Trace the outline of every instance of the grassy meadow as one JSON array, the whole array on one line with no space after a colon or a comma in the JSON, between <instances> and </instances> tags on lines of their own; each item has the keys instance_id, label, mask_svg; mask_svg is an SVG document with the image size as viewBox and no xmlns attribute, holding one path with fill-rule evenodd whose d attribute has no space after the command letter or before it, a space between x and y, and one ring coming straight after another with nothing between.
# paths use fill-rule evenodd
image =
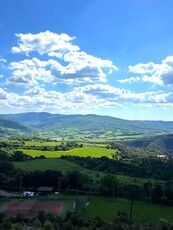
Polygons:
<instances>
[{"instance_id":1,"label":"grassy meadow","mask_svg":"<svg viewBox=\"0 0 173 230\"><path fill-rule=\"evenodd\" d=\"M62 143L58 141L37 141L31 140L33 141L25 141L25 146L54 146L59 145Z\"/></svg>"},{"instance_id":2,"label":"grassy meadow","mask_svg":"<svg viewBox=\"0 0 173 230\"><path fill-rule=\"evenodd\" d=\"M98 178L102 177L107 174L106 173L94 170L87 169L80 166L74 163L70 162L66 160L60 159L38 159L34 160L21 162L13 162L13 164L17 169L21 169L26 171L45 170L49 169L53 170L62 171L63 173L67 171L77 170L82 173L85 173L90 176L94 178ZM148 178L136 178L125 175L115 175L116 178L121 182L139 185L144 186L142 185L148 181ZM151 179L150 181L154 182L156 181Z\"/></svg>"},{"instance_id":3,"label":"grassy meadow","mask_svg":"<svg viewBox=\"0 0 173 230\"><path fill-rule=\"evenodd\" d=\"M39 170L43 171L48 169L60 171L64 172L69 170L77 170L81 171L83 169L82 167L78 165L73 163L66 160L58 159L36 159L36 160L20 162L13 162L13 166L14 164L15 168L20 169L27 171L34 171L39 169Z\"/></svg>"},{"instance_id":4,"label":"grassy meadow","mask_svg":"<svg viewBox=\"0 0 173 230\"><path fill-rule=\"evenodd\" d=\"M126 213L129 217L130 209L130 202L129 200L121 199L117 199L98 197L93 197L90 202L89 208L83 213L83 217L87 219L92 219L98 216L105 221L112 221L115 217L119 210L120 211ZM160 218L161 219L166 219L171 222L172 222L173 218L173 209L172 207L153 204L149 204L144 202L136 201L134 202L133 213L133 219L137 220L139 222L144 222L146 221L150 223L158 223Z\"/></svg>"},{"instance_id":5,"label":"grassy meadow","mask_svg":"<svg viewBox=\"0 0 173 230\"><path fill-rule=\"evenodd\" d=\"M98 147L84 147L82 148L75 148L71 150L65 151L46 151L30 149L19 149L24 153L29 155L33 157L37 157L43 155L47 158L58 158L62 156L63 155L68 155L75 156L86 157L88 156L98 158L104 156L111 158L112 158L112 154L115 154L116 152L117 151L113 149L109 149Z\"/></svg>"}]
</instances>

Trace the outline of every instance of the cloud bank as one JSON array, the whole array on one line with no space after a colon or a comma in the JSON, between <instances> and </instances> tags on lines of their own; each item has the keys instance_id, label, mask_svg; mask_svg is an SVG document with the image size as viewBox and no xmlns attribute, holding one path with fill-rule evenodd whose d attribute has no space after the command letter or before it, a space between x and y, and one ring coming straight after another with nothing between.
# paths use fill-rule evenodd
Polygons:
<instances>
[{"instance_id":1,"label":"cloud bank","mask_svg":"<svg viewBox=\"0 0 173 230\"><path fill-rule=\"evenodd\" d=\"M9 61L3 58L0 59L0 66L2 74L0 74L0 107L2 111L4 107L8 111L24 112L31 111L42 111L68 113L84 112L88 111L90 114L93 110L123 107L150 107L173 108L173 94L172 90L173 82L173 56L168 56L159 63L150 62L148 63L139 63L135 65L129 65L127 74L133 75L120 80L115 79L114 75L118 68L111 60L108 60L89 54L81 49L75 42L77 41L76 37L72 37L65 33L59 34L47 31L36 34L16 34L17 41L17 45L13 46L11 50L13 57L13 61ZM133 84L137 85L139 83L148 83L154 86L160 87L160 89L141 92L139 88L138 92ZM121 88L122 84L126 85L131 83L131 91L128 87ZM110 84L110 80L110 76L114 84Z\"/></svg>"},{"instance_id":2,"label":"cloud bank","mask_svg":"<svg viewBox=\"0 0 173 230\"><path fill-rule=\"evenodd\" d=\"M140 63L134 66L129 66L129 72L132 73L140 75L142 81L144 82L148 82L158 85L165 86L163 85L169 86L173 86L173 56L169 56L162 60L161 64L157 64L153 62L145 63L147 64Z\"/></svg>"},{"instance_id":3,"label":"cloud bank","mask_svg":"<svg viewBox=\"0 0 173 230\"><path fill-rule=\"evenodd\" d=\"M7 84L18 84L23 86L28 84L29 86L36 83L36 81L41 81L53 83L61 83L72 84L92 82L107 82L107 76L118 69L110 60L105 60L86 53L86 52L80 50L79 46L72 44L76 37L71 37L66 34L58 34L47 31L42 33L34 34L16 34L18 41L18 46L12 47L12 53L22 53L28 56L32 54L38 55L39 53L40 56L31 60L27 59L23 60L18 63L15 62L10 65L11 69L13 70L11 78L7 79ZM43 61L38 58L43 58L47 61Z\"/></svg>"}]
</instances>

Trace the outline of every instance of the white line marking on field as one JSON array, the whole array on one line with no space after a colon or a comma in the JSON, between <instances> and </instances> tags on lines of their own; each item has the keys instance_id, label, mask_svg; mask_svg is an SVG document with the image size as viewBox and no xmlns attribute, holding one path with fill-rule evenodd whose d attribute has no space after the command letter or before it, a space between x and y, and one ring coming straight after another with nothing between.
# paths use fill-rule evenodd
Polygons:
<instances>
[{"instance_id":1,"label":"white line marking on field","mask_svg":"<svg viewBox=\"0 0 173 230\"><path fill-rule=\"evenodd\" d=\"M57 216L60 216L63 206L63 201L61 204L60 212L59 210L59 215Z\"/></svg>"}]
</instances>

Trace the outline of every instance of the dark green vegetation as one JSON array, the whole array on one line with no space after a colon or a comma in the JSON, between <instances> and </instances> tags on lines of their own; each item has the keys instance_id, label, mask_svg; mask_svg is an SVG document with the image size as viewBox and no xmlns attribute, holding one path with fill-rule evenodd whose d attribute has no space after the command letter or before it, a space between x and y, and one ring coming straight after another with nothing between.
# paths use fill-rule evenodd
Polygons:
<instances>
[{"instance_id":1,"label":"dark green vegetation","mask_svg":"<svg viewBox=\"0 0 173 230\"><path fill-rule=\"evenodd\" d=\"M136 138L140 138L149 135L154 135L159 134L168 133L172 132L173 128L173 122L149 121L130 121L111 117L107 116L89 115L64 115L60 114L40 113L24 113L22 114L9 114L0 116L0 128L4 131L0 133L9 135L13 134L14 136L14 131L18 131L16 133L26 134L26 130L28 132L30 127L30 135L37 135L43 137L50 137L54 138L58 140L62 140L95 141L105 141L109 142L113 140L132 140ZM10 121L13 121L13 126L5 125L4 119L8 119L10 125ZM21 126L18 126L20 122Z\"/></svg>"},{"instance_id":2,"label":"dark green vegetation","mask_svg":"<svg viewBox=\"0 0 173 230\"><path fill-rule=\"evenodd\" d=\"M152 137L138 139L138 140L129 141L124 143L132 147L142 148L150 150L157 150L163 153L164 154L169 155L173 155L173 134L169 134L165 135L160 135Z\"/></svg>"}]
</instances>

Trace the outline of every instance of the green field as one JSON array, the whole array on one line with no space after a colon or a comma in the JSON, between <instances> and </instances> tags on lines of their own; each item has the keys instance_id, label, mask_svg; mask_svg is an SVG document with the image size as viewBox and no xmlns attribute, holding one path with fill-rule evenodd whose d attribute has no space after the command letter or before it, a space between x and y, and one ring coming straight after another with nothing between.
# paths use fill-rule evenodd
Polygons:
<instances>
[{"instance_id":1,"label":"green field","mask_svg":"<svg viewBox=\"0 0 173 230\"><path fill-rule=\"evenodd\" d=\"M73 163L66 160L58 159L37 159L35 160L20 162L13 162L13 166L14 164L15 168L20 169L27 171L34 171L39 169L39 170L43 171L48 169L60 171L65 172L65 171L74 170L78 170L80 171L84 169L82 167L78 165Z\"/></svg>"},{"instance_id":2,"label":"green field","mask_svg":"<svg viewBox=\"0 0 173 230\"><path fill-rule=\"evenodd\" d=\"M34 141L25 141L25 146L54 146L62 144L60 143L62 142L54 141L36 141L32 140Z\"/></svg>"},{"instance_id":3,"label":"green field","mask_svg":"<svg viewBox=\"0 0 173 230\"><path fill-rule=\"evenodd\" d=\"M91 177L96 178L102 177L108 173L106 173L94 170L86 169L74 163L70 162L66 160L58 159L37 159L35 160L20 162L13 162L13 164L17 169L21 169L26 171L45 170L49 169L54 170L60 171L64 172L73 170L77 170L82 173L84 173ZM148 178L136 178L124 175L115 175L117 179L121 182L123 182L133 184L141 185L141 186L149 180ZM153 183L156 181L151 179L152 183Z\"/></svg>"},{"instance_id":4,"label":"green field","mask_svg":"<svg viewBox=\"0 0 173 230\"><path fill-rule=\"evenodd\" d=\"M120 211L126 213L129 217L130 207L130 201L122 199L115 199L107 198L95 197L91 199L90 204L88 210L83 213L83 217L86 219L92 219L98 216L105 221L112 221L115 217L119 210ZM139 222L144 222L146 221L150 223L158 223L160 218L161 219L166 219L171 222L172 222L173 218L173 209L172 207L153 204L149 204L144 202L135 201L134 203L133 214L133 219L134 219Z\"/></svg>"},{"instance_id":5,"label":"green field","mask_svg":"<svg viewBox=\"0 0 173 230\"><path fill-rule=\"evenodd\" d=\"M20 169L27 171L32 171L39 170L43 171L49 169L53 170L62 171L63 173L68 171L77 170L82 173L85 173L90 176L95 178L97 175L98 173L100 176L104 175L104 173L92 170L86 169L74 163L70 162L66 160L58 159L38 159L36 160L20 162L13 162L13 166L14 164L15 168Z\"/></svg>"},{"instance_id":6,"label":"green field","mask_svg":"<svg viewBox=\"0 0 173 230\"><path fill-rule=\"evenodd\" d=\"M67 211L68 210L72 211L73 202L77 202L76 209L77 212L81 213L82 217L86 220L90 220L95 218L98 216L105 221L113 221L119 211L126 213L129 218L130 210L130 201L123 199L116 199L101 197L92 197L90 201L88 209L85 209L85 205L88 200L88 196L78 196L76 195L72 196L62 195L57 196L51 196L44 198L37 197L25 200L17 199L1 199L0 204L0 211L4 209L8 203L13 202L30 202L34 201L45 202L59 202L63 204L63 208L60 215L64 216ZM148 222L153 224L158 223L160 219L166 219L171 223L173 219L173 207L151 204L139 201L135 201L133 208L133 219L138 222Z\"/></svg>"},{"instance_id":7,"label":"green field","mask_svg":"<svg viewBox=\"0 0 173 230\"><path fill-rule=\"evenodd\" d=\"M99 143L105 142L109 143L113 141L130 141L138 139L143 138L146 136L141 134L140 135L138 134L134 135L136 134L132 135L109 135L109 136L102 134L104 135L101 135L92 140L94 142L101 142Z\"/></svg>"},{"instance_id":8,"label":"green field","mask_svg":"<svg viewBox=\"0 0 173 230\"><path fill-rule=\"evenodd\" d=\"M85 147L83 148L76 148L71 150L65 151L45 151L37 150L23 149L19 149L24 153L32 156L33 157L37 157L43 155L48 158L58 158L62 156L63 155L68 155L75 156L86 157L88 156L98 158L104 156L111 158L113 153L114 155L116 152L117 151L113 149L109 149L97 147Z\"/></svg>"}]
</instances>

